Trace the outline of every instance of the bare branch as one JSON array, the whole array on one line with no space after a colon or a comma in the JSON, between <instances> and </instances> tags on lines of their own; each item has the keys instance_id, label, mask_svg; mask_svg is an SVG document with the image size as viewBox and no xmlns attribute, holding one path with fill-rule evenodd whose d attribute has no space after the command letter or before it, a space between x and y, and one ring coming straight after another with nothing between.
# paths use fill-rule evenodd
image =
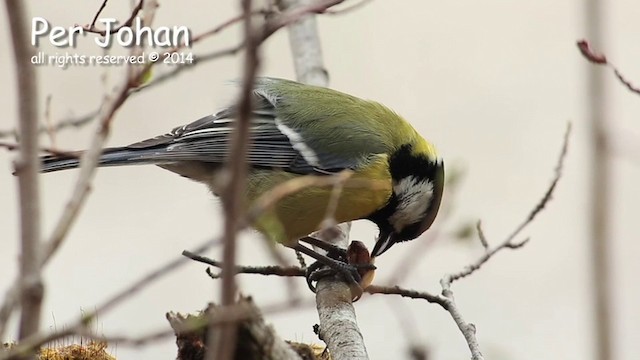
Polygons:
<instances>
[{"instance_id":1,"label":"bare branch","mask_svg":"<svg viewBox=\"0 0 640 360\"><path fill-rule=\"evenodd\" d=\"M84 155L78 181L75 188L74 193L47 244L44 257L40 260L42 265L46 264L58 247L72 224L89 190L89 185L102 147L108 135L112 119L119 108L133 92L134 87L140 84L141 76L145 74L149 67L145 68L129 76L122 86L118 87L112 96L106 98L99 112L100 123L90 149ZM318 4L307 9L297 10L297 15L283 14L288 18L269 28L272 33L265 33L256 41L260 43L279 28L297 20L308 11L319 11ZM70 119L69 124L76 124L81 123L76 119ZM81 122L88 121L95 116L91 114L85 118ZM67 125L58 123L55 128L61 128ZM328 1L320 6L331 6ZM118 303L123 300L115 299L114 304ZM97 19L101 10L99 10L95 17ZM109 304L105 309L111 308ZM96 26L94 21L91 26ZM138 7L142 4L141 0Z\"/></svg>"},{"instance_id":2,"label":"bare branch","mask_svg":"<svg viewBox=\"0 0 640 360\"><path fill-rule=\"evenodd\" d=\"M107 31L98 29L95 25L99 17L99 16L106 6L108 0L104 0L99 9L92 20L91 24L83 26L82 27L84 31L97 34L104 36L107 34ZM109 34L117 33L120 29L131 26L134 20L137 16L143 6L144 0L139 0L138 4L134 8L131 14L127 20L121 25L114 28L109 31Z\"/></svg>"},{"instance_id":3,"label":"bare branch","mask_svg":"<svg viewBox=\"0 0 640 360\"><path fill-rule=\"evenodd\" d=\"M414 290L404 289L398 286L387 286L371 285L365 289L365 292L372 294L376 294L399 295L399 296L414 299L423 299L431 303L438 304L446 310L448 310L450 300L440 295L434 295L427 292Z\"/></svg>"},{"instance_id":4,"label":"bare branch","mask_svg":"<svg viewBox=\"0 0 640 360\"><path fill-rule=\"evenodd\" d=\"M236 292L236 287L234 270L236 266L236 249L237 229L243 215L242 211L247 169L246 156L249 146L249 127L251 118L254 82L259 64L258 49L260 42L256 35L252 18L252 0L242 0L242 5L244 28L245 57L241 92L237 107L238 115L230 146L230 156L227 160L226 169L228 173L228 181L226 185L226 194L222 197L225 214L225 233L223 255L221 303L223 307L235 304ZM237 323L230 322L218 328L209 328L207 343L209 350L205 356L209 360L228 360L233 358L236 347L237 335Z\"/></svg>"},{"instance_id":5,"label":"bare branch","mask_svg":"<svg viewBox=\"0 0 640 360\"><path fill-rule=\"evenodd\" d=\"M233 271L234 274L256 274L270 276L268 275L287 277L300 277L305 276L305 271L303 268L296 266L290 266L286 267L280 266L242 266L236 265ZM195 261L210 265L222 269L224 263L207 257L192 253L192 252L185 250L181 254Z\"/></svg>"},{"instance_id":6,"label":"bare branch","mask_svg":"<svg viewBox=\"0 0 640 360\"><path fill-rule=\"evenodd\" d=\"M333 360L362 359L368 359L368 355L364 344L363 337L359 329L352 304L352 294L350 289L344 282L333 277L326 277L318 281L317 288L316 299L318 314L320 322L320 338L326 343Z\"/></svg>"},{"instance_id":7,"label":"bare branch","mask_svg":"<svg viewBox=\"0 0 640 360\"><path fill-rule=\"evenodd\" d=\"M571 125L569 122L564 136L562 148L560 152L555 170L555 174L549 186L541 199L522 223L504 240L494 248L490 248L482 230L480 223L478 223L478 234L485 249L485 253L472 263L459 272L445 275L440 281L442 289L442 297L448 299L446 308L465 338L471 353L473 360L484 360L476 336L476 329L474 324L465 321L455 301L451 286L452 282L461 278L468 276L477 270L492 257L498 252L503 249L516 249L523 246L528 242L528 238L519 242L514 242L515 239L526 226L530 224L545 207L551 199L555 189L561 177L564 161L568 148L569 137L571 130Z\"/></svg>"},{"instance_id":8,"label":"bare branch","mask_svg":"<svg viewBox=\"0 0 640 360\"><path fill-rule=\"evenodd\" d=\"M44 294L44 286L41 274L40 257L41 245L40 202L38 178L39 163L38 152L38 93L35 67L31 65L30 59L33 55L33 49L30 45L26 10L24 2L6 0L5 5L8 15L16 69L19 118L20 151L14 163L15 172L18 177L19 203L21 238L21 250L18 286L21 310L19 337L22 340L37 332L40 325L41 307ZM27 358L34 358L34 354L29 354Z\"/></svg>"},{"instance_id":9,"label":"bare branch","mask_svg":"<svg viewBox=\"0 0 640 360\"><path fill-rule=\"evenodd\" d=\"M359 9L372 2L372 0L360 0L360 1L352 5L340 9L332 10L328 10L324 12L324 14L333 15L342 15Z\"/></svg>"},{"instance_id":10,"label":"bare branch","mask_svg":"<svg viewBox=\"0 0 640 360\"><path fill-rule=\"evenodd\" d=\"M132 71L115 92L113 96L105 98L100 114L100 121L90 147L82 156L80 171L73 193L47 242L43 244L44 248L39 250L42 255L37 259L39 268L45 266L62 243L75 220L90 190L90 184L105 142L109 134L111 122L115 114L128 97L129 89L138 84L145 72L141 71ZM0 309L0 316L11 312L15 305L11 303L12 297L8 296ZM39 167L39 162L36 150L34 164L37 177L37 171ZM4 318L0 318L0 333L4 331ZM28 37L21 42L29 44ZM10 0L6 4L14 4ZM21 286L13 286L19 290ZM29 98L36 99L35 95ZM25 60L25 64L31 63ZM38 218L32 217L33 221ZM29 202L36 205L36 202Z\"/></svg>"},{"instance_id":11,"label":"bare branch","mask_svg":"<svg viewBox=\"0 0 640 360\"><path fill-rule=\"evenodd\" d=\"M323 63L320 41L315 17L309 14L322 12L343 1L278 0L277 5L284 12L282 16L267 22L264 37L283 26L289 25L289 36L294 62L297 80L304 83L320 86L328 86L328 73ZM344 282L331 277L326 277L317 282L316 301L320 323L319 337L326 343L333 359L337 360L348 359L368 359L368 355L358 326L352 302L353 297L349 286ZM350 223L337 225L329 232L320 230L315 236L347 249L350 227ZM326 236L330 233L340 234L338 236ZM339 194L340 189L334 189L334 194Z\"/></svg>"},{"instance_id":12,"label":"bare branch","mask_svg":"<svg viewBox=\"0 0 640 360\"><path fill-rule=\"evenodd\" d=\"M328 74L323 62L320 40L317 30L316 20L314 16L306 16L295 23L291 23L288 27L289 40L294 62L294 66L298 81L309 84L321 86L327 86L329 81ZM288 0L279 0L279 7L284 10L299 9L310 1Z\"/></svg>"},{"instance_id":13,"label":"bare branch","mask_svg":"<svg viewBox=\"0 0 640 360\"><path fill-rule=\"evenodd\" d=\"M95 24L97 21L97 20L102 12L106 7L108 0L103 0L103 1L100 7L93 18L88 28L93 29L95 28Z\"/></svg>"},{"instance_id":14,"label":"bare branch","mask_svg":"<svg viewBox=\"0 0 640 360\"><path fill-rule=\"evenodd\" d=\"M563 164L567 153L568 147L569 137L571 130L570 122L565 133L563 143L556 167L554 176L550 184L542 198L525 219L507 238L494 248L490 248L486 247L486 251L481 257L461 271L456 273L446 275L441 281L443 289L443 294L450 291L450 284L454 281L467 276L476 271L494 255L498 252L504 249L517 249L524 245L529 239L514 243L515 238L526 228L545 207L551 199L555 189L562 175ZM486 237L483 241L484 235L479 222L478 225L478 233L481 238L481 242L488 244Z\"/></svg>"},{"instance_id":15,"label":"bare branch","mask_svg":"<svg viewBox=\"0 0 640 360\"><path fill-rule=\"evenodd\" d=\"M39 152L44 152L55 155L62 156L72 156L76 155L73 152L69 151L61 150L49 147L40 147L38 151ZM0 142L0 148L6 148L6 149L11 151L20 150L21 147L20 144L16 143ZM17 173L13 174L17 175Z\"/></svg>"}]
</instances>

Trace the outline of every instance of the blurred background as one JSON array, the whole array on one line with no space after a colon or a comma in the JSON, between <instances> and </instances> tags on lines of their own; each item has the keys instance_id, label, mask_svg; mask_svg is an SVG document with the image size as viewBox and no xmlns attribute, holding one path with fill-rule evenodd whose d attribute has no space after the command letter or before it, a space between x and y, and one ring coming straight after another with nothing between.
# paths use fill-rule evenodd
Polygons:
<instances>
[{"instance_id":1,"label":"blurred background","mask_svg":"<svg viewBox=\"0 0 640 360\"><path fill-rule=\"evenodd\" d=\"M438 293L441 275L461 268L483 253L475 235L466 240L453 236L460 228L481 218L487 238L495 245L513 230L538 202L550 182L568 120L574 125L564 173L552 201L523 235L532 241L521 250L501 252L477 273L454 284L457 303L468 321L476 324L480 344L487 359L595 359L596 329L593 300L591 237L593 147L590 123L594 101L601 101L606 112L604 119L612 142L607 173L610 198L607 207L610 272L612 359L637 359L640 336L639 238L633 224L640 214L640 97L622 86L609 69L588 64L574 44L590 35L586 1L420 1L398 2L378 0L346 14L319 16L319 26L331 87L364 98L380 101L407 118L426 138L435 143L450 169L459 169L464 173L457 191L444 194L451 205L451 215L437 219L438 237L426 248L419 240L397 247L378 261L377 282L383 284L409 255L421 251L419 259L399 286ZM46 289L43 328L61 328L140 276L222 231L220 207L204 187L152 166L99 169L90 198L71 233L45 272ZM241 76L241 57L233 56L202 64L163 84L130 98L116 115L109 145L121 145L152 137L213 112L233 101L233 89L226 82ZM439 307L422 301L375 295L365 297L355 305L359 322L371 359L404 359L412 343L428 348L433 359L469 359L467 344L448 314ZM218 296L218 284L204 273L205 266L193 262L172 273L120 307L102 316L95 326L105 334L137 335L168 326L163 314L168 311L194 312ZM98 108L104 92L121 81L122 67L71 66L65 70L51 65L38 67L41 111L49 94L51 120L80 116ZM640 4L635 0L609 2L599 12L602 38L595 45L634 83L640 86ZM0 148L0 295L8 288L17 274L18 232L16 179L11 175L15 154ZM186 25L197 35L239 14L238 2L193 0L189 2L161 1L153 26ZM0 45L0 130L15 128L17 116L14 67L6 14L0 15L2 38ZM66 27L90 22L102 0L55 1L28 0L30 16L42 16L52 24ZM62 211L78 173L69 171L41 176L44 236L48 236ZM314 307L265 316L284 339L319 343L311 328L318 321ZM295 78L286 32L281 30L263 45L261 75ZM259 306L281 302L288 295L282 279L239 275L242 293L252 295ZM174 359L176 351L173 338L141 348L112 346L110 351L120 359ZM270 264L256 233L245 231L240 239L240 264ZM68 129L55 134L55 146L64 149L87 148L95 123L80 129ZM236 44L242 34L238 25L192 48L195 56ZM67 52L91 55L101 54L90 33L73 49L57 49L44 40L38 50L50 55ZM370 224L357 222L351 236L372 246L376 231ZM129 2L110 2L101 17L128 18ZM603 95L595 99L588 97L590 71L601 73ZM305 299L314 298L299 278L297 284ZM42 136L43 145L52 145L50 137ZM281 249L294 264L292 251ZM207 254L218 259L220 248ZM114 46L113 53L126 53Z\"/></svg>"}]
</instances>

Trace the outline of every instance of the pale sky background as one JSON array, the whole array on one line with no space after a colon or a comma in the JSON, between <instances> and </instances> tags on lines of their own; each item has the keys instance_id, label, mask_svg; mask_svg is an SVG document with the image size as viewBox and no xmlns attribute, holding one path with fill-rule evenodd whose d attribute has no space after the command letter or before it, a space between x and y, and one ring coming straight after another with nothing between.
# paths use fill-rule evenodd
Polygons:
<instances>
[{"instance_id":1,"label":"pale sky background","mask_svg":"<svg viewBox=\"0 0 640 360\"><path fill-rule=\"evenodd\" d=\"M450 220L435 222L449 231L461 223L482 218L489 241L498 243L528 214L550 182L567 120L575 124L565 171L552 203L523 234L532 241L522 250L501 253L476 274L454 284L455 296L466 319L476 324L481 347L488 359L594 359L589 244L589 144L586 74L591 66L579 55L574 42L586 36L583 1L375 1L350 14L320 17L320 32L332 87L365 98L378 100L401 114L438 147L448 166L462 166L467 174L454 200L455 208ZM60 252L45 271L46 297L42 328L61 328L148 271L222 231L218 204L204 188L153 166L100 169L88 203ZM640 97L623 88L605 68L609 97L609 121L617 151L612 160L611 234L615 359L637 359L640 336L639 238L633 226L640 211ZM151 137L215 111L234 98L226 81L240 77L240 57L228 57L190 70L174 80L130 99L116 115L109 145L121 145ZM465 341L448 314L434 304L382 296L366 296L356 306L359 322L371 359L404 359L410 341L428 345L435 360L469 359ZM137 335L168 326L163 314L168 311L194 312L218 296L219 283L208 279L201 264L190 263L98 320L97 328L107 334ZM104 67L39 67L40 101L52 93L52 119L82 114L98 107L104 89L100 79ZM629 79L640 85L640 3L632 0L609 1L605 15L606 42L598 45ZM442 274L459 269L481 254L478 242L461 242L442 235L400 286L437 292ZM18 232L16 181L11 175L13 154L0 149L0 295L16 276ZM155 25L187 25L195 35L232 17L240 11L236 1L161 1ZM30 16L42 16L55 25L66 26L89 22L102 1L72 0L57 2L29 0ZM5 12L1 13L0 78L1 129L14 128L17 115L14 72ZM71 191L78 171L69 171L41 176L44 234L48 237ZM311 330L318 317L313 307L265 317L285 339L318 343ZM262 74L293 79L294 75L285 31L269 39L263 48ZM282 301L287 297L282 280L243 275L239 278L243 293L252 295L260 306ZM174 359L176 352L173 338L144 348L115 347L110 351L120 359ZM408 255L422 248L419 240L398 246L378 260L377 282L383 282ZM256 234L247 232L240 243L240 264L269 263ZM67 130L57 136L57 146L66 149L87 148L93 125L81 131ZM211 51L236 43L240 29L234 28L193 48L194 55ZM49 55L57 53L101 54L89 34L76 49L57 49L45 43L39 49ZM357 224L351 236L372 246L376 231L370 224ZM128 17L128 2L110 2L103 16ZM312 299L302 280L296 281L305 298ZM119 82L119 68L112 68L111 84Z\"/></svg>"}]
</instances>

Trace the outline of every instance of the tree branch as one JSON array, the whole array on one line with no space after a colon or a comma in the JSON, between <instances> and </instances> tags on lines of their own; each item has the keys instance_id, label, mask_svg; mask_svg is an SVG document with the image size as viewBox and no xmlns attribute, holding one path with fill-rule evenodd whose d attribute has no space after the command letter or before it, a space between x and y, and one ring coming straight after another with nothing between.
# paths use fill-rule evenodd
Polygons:
<instances>
[{"instance_id":1,"label":"tree branch","mask_svg":"<svg viewBox=\"0 0 640 360\"><path fill-rule=\"evenodd\" d=\"M263 275L286 276L284 277L292 276L301 277L305 276L305 271L303 268L296 266L290 266L286 267L280 266L242 266L236 265L233 270L234 274L244 273L245 274L258 274ZM204 256L198 255L186 250L183 250L182 255L195 261L199 262L219 268L223 268L223 262L217 261ZM220 277L221 273L214 277Z\"/></svg>"},{"instance_id":2,"label":"tree branch","mask_svg":"<svg viewBox=\"0 0 640 360\"><path fill-rule=\"evenodd\" d=\"M266 32L273 31L282 26L288 25L289 36L297 79L301 82L319 86L328 86L328 73L323 63L321 47L315 16L310 13L323 11L343 1L279 0L276 5L286 14L268 24L271 28ZM355 312L352 303L353 296L349 287L346 283L330 277L326 277L318 281L316 292L316 301L320 323L320 337L327 345L333 359L337 360L348 359L368 359L362 336L358 327ZM350 223L338 225L329 231L322 231L313 235L347 249L349 235Z\"/></svg>"},{"instance_id":3,"label":"tree branch","mask_svg":"<svg viewBox=\"0 0 640 360\"><path fill-rule=\"evenodd\" d=\"M131 71L112 97L107 97L101 110L99 123L89 149L81 156L80 172L72 194L52 233L46 242L38 249L39 255L36 259L38 268L44 267L59 248L76 219L90 191L90 185L104 145L109 135L111 122L115 114L128 97L129 89L139 84L145 72L137 68ZM6 320L16 306L15 297L10 296L15 291L9 291L8 295L0 308L0 334L4 331ZM35 160L33 164L36 178L40 163L38 156L36 142L36 150L33 154ZM21 7L21 2L6 0L7 7ZM29 44L29 40L25 29L26 38L22 40L22 44ZM30 64L30 55L23 60L23 64ZM11 290L20 291L21 285L14 285ZM37 138L37 122L32 126ZM18 21L16 16L11 16L12 21ZM37 201L27 202L33 206ZM35 102L36 96L29 96ZM35 221L38 217L33 217L31 222ZM22 170L15 168L18 174ZM18 281L25 279L21 276ZM35 110L33 117L37 116ZM21 126L25 123L21 120ZM12 29L17 28L12 25Z\"/></svg>"},{"instance_id":4,"label":"tree branch","mask_svg":"<svg viewBox=\"0 0 640 360\"><path fill-rule=\"evenodd\" d=\"M296 77L299 82L320 86L327 86L329 81L328 77L328 73L323 63L323 58L319 36L317 30L317 24L315 16L307 15L296 22L292 22L288 27L289 40L294 62L294 68L296 72ZM281 10L290 12L294 9L299 8L310 3L310 1L288 0L280 0L278 4Z\"/></svg>"},{"instance_id":5,"label":"tree branch","mask_svg":"<svg viewBox=\"0 0 640 360\"><path fill-rule=\"evenodd\" d=\"M242 210L247 174L246 154L249 147L249 127L251 119L254 81L259 63L258 48L261 43L257 37L252 20L252 0L242 0L242 7L244 27L245 57L241 92L237 107L238 111L237 120L231 141L231 156L227 159L226 170L229 176L226 186L226 195L222 197L225 214L225 232L223 256L221 303L223 307L235 304L236 292L236 286L234 272L236 260L236 244L238 224L243 216ZM217 328L210 327L207 342L209 350L206 354L206 360L228 360L233 358L236 347L237 335L237 323L231 322Z\"/></svg>"},{"instance_id":6,"label":"tree branch","mask_svg":"<svg viewBox=\"0 0 640 360\"><path fill-rule=\"evenodd\" d=\"M107 31L98 29L95 25L100 15L106 6L108 0L103 0L101 6L96 13L92 21L89 25L82 26L83 30L90 33L94 33L103 36L107 35ZM127 20L121 25L114 28L109 31L109 34L117 33L120 29L131 26L134 20L142 9L145 0L139 0L138 4L134 8L131 14Z\"/></svg>"},{"instance_id":7,"label":"tree branch","mask_svg":"<svg viewBox=\"0 0 640 360\"><path fill-rule=\"evenodd\" d=\"M479 223L478 224L478 234L482 244L485 249L485 253L474 262L458 272L445 275L440 281L442 289L442 296L447 299L446 308L465 338L471 353L473 360L484 360L476 336L476 329L474 324L465 321L455 301L453 292L451 288L452 283L457 280L467 276L473 273L477 270L498 252L504 249L517 249L525 245L528 239L518 242L514 242L515 238L528 226L545 207L551 199L555 189L562 175L563 164L567 153L569 138L571 130L571 124L569 123L563 139L563 143L555 170L554 176L549 186L541 199L521 224L504 240L494 248L490 248Z\"/></svg>"},{"instance_id":8,"label":"tree branch","mask_svg":"<svg viewBox=\"0 0 640 360\"><path fill-rule=\"evenodd\" d=\"M31 65L30 59L33 55L33 49L30 45L26 10L24 2L7 0L5 4L9 20L16 68L19 117L20 151L14 163L15 172L18 177L19 204L21 236L21 249L19 279L17 288L20 300L21 312L19 338L24 339L38 331L40 324L42 301L44 294L44 286L41 274L40 253L41 249L40 206L38 175L39 166L38 149L38 98L36 74L35 67ZM29 358L36 357L30 353Z\"/></svg>"},{"instance_id":9,"label":"tree branch","mask_svg":"<svg viewBox=\"0 0 640 360\"><path fill-rule=\"evenodd\" d=\"M528 242L528 238L518 242L514 242L516 237L528 226L545 207L551 199L555 189L562 175L563 164L568 150L568 143L571 130L571 125L569 122L564 136L563 143L554 172L554 176L548 188L541 199L525 219L510 235L494 248L490 248L482 230L480 222L478 222L478 233L481 243L485 249L485 253L477 260L459 272L446 275L441 281L444 294L450 290L451 283L455 281L471 274L477 270L498 252L504 249L516 249L521 247Z\"/></svg>"}]
</instances>

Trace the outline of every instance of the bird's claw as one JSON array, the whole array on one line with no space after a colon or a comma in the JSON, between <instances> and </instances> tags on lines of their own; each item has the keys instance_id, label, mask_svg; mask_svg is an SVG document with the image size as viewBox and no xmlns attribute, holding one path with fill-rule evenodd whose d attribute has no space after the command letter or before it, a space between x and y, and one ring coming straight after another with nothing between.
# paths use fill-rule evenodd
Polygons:
<instances>
[{"instance_id":1,"label":"bird's claw","mask_svg":"<svg viewBox=\"0 0 640 360\"><path fill-rule=\"evenodd\" d=\"M327 276L333 276L337 275L342 277L349 285L351 292L353 301L357 301L361 297L363 290L360 284L362 279L359 270L362 269L375 269L375 266L371 264L350 264L337 260L333 266L329 266L319 262L315 262L308 267L306 271L306 279L309 288L315 293L317 289L314 283Z\"/></svg>"}]
</instances>

